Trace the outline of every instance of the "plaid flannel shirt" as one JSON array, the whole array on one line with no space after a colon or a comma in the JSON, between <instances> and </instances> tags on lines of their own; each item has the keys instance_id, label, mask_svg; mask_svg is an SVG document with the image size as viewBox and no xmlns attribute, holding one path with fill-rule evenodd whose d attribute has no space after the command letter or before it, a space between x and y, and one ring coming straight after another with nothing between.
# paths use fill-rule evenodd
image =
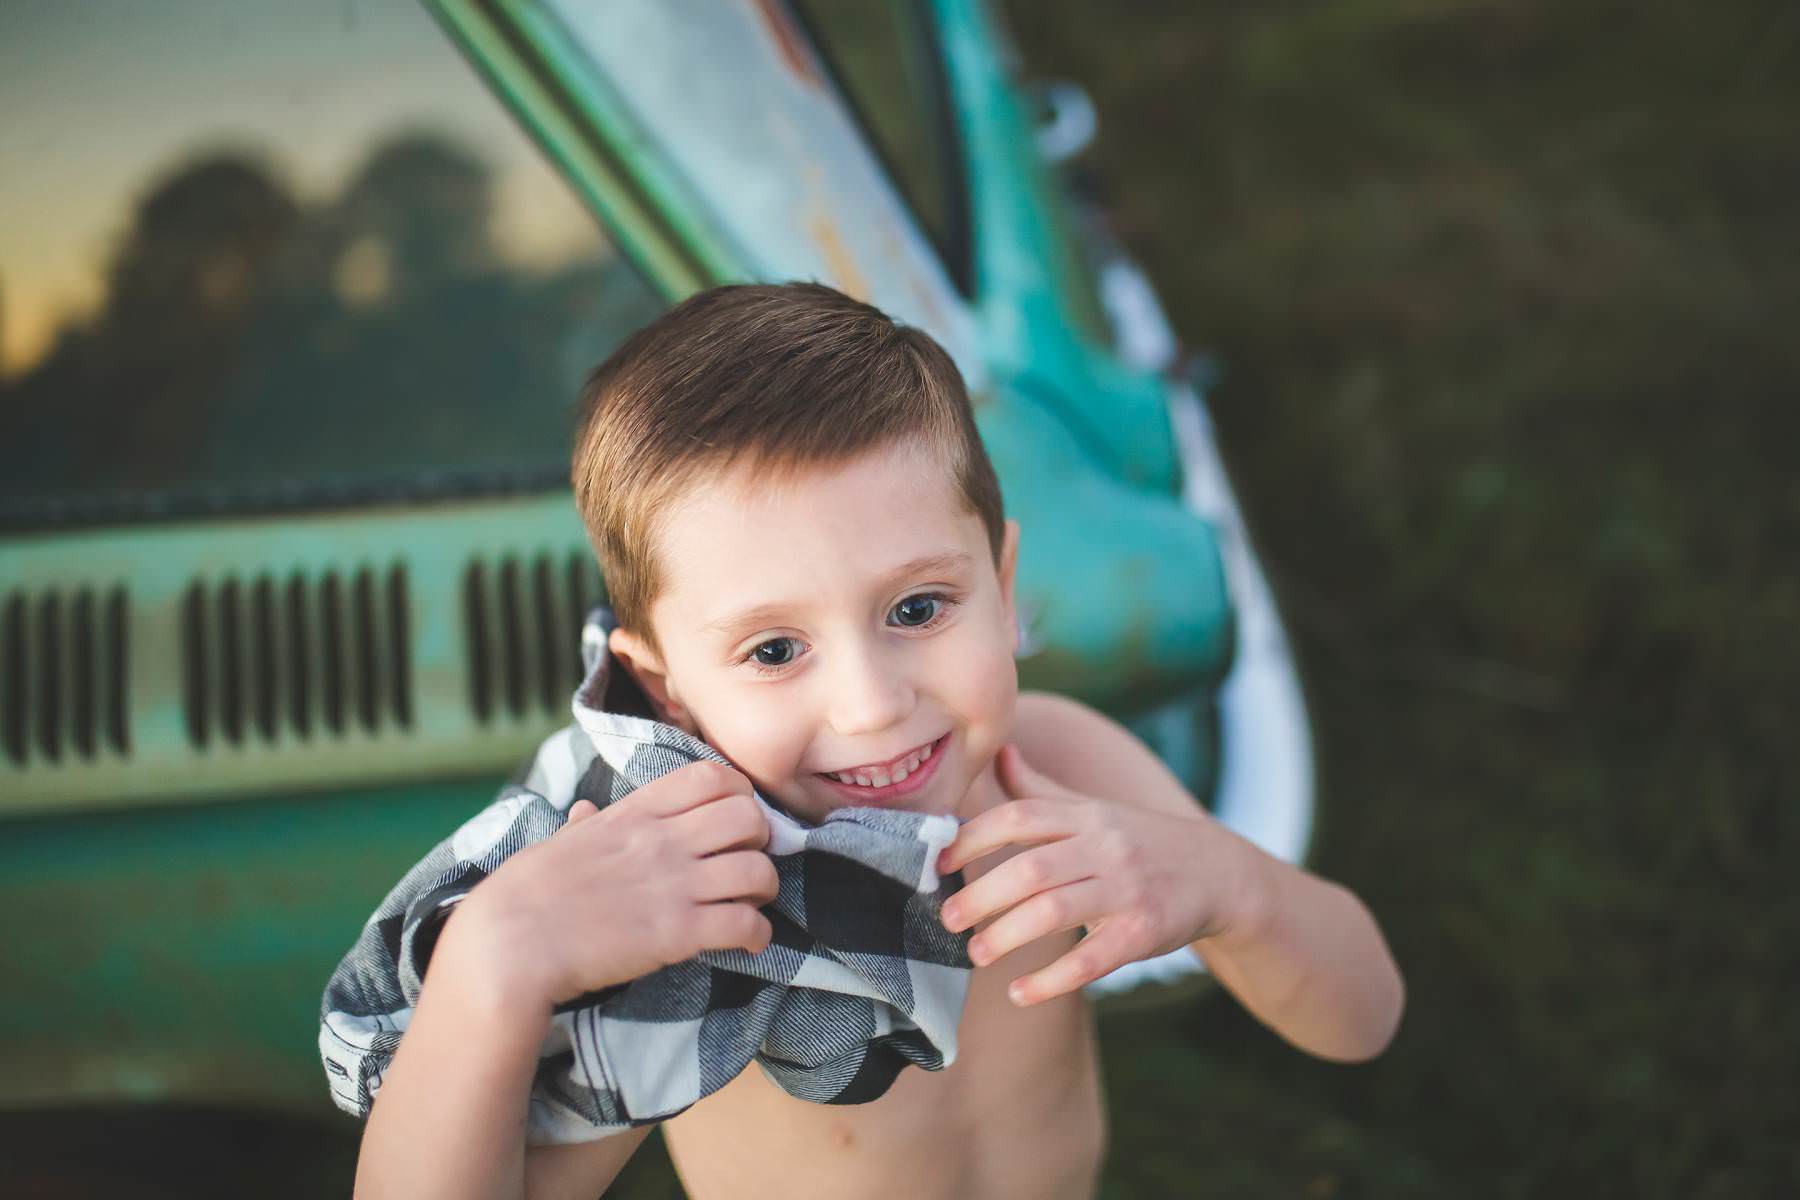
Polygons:
<instances>
[{"instance_id":1,"label":"plaid flannel shirt","mask_svg":"<svg viewBox=\"0 0 1800 1200\"><path fill-rule=\"evenodd\" d=\"M764 910L774 936L765 952L713 951L558 1006L543 1044L529 1102L528 1139L535 1143L588 1141L675 1115L728 1083L753 1060L790 1095L820 1103L861 1103L880 1097L908 1062L935 1071L954 1061L957 1025L968 987L967 937L944 930L938 909L961 879L939 880L934 863L958 829L953 817L848 807L809 827L757 797L769 819L779 893ZM663 774L698 760L727 761L699 739L656 721L627 672L613 672L606 642L612 614L597 608L583 628L584 681L573 700L574 723L544 741L523 778L414 865L382 902L327 984L322 1003L320 1049L333 1099L344 1111L366 1117L418 999L432 946L450 908L510 855L555 833L578 798L604 807Z\"/></svg>"}]
</instances>

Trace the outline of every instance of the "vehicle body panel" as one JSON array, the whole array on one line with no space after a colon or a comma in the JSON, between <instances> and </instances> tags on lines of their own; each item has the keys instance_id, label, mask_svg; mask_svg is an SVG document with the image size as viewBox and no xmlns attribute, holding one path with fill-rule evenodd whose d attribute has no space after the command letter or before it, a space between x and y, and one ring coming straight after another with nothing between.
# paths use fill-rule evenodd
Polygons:
<instances>
[{"instance_id":1,"label":"vehicle body panel","mask_svg":"<svg viewBox=\"0 0 1800 1200\"><path fill-rule=\"evenodd\" d=\"M98 1100L206 1100L323 1111L315 1043L318 989L363 920L402 869L481 803L538 739L565 720L579 609L600 592L566 490L33 533L0 541L0 730L20 746L0 761L0 903L36 919L12 924L3 948L8 977L31 981L0 1005L0 1102L18 1107ZM961 286L898 196L780 4L635 4L583 10L512 0L428 0L433 14L588 206L667 298L733 279L823 278L867 297L945 340L972 381L979 424L1024 537L1019 587L1029 629L1020 682L1084 698L1132 723L1202 798L1211 799L1219 768L1214 700L1234 658L1233 588L1212 521L1195 516L1161 371L1121 359L1073 244L1059 186L1040 159L997 32L977 3L937 0L928 5L968 191L969 263ZM743 74L759 105L731 105L743 92L687 86L682 37L696 37ZM122 637L107 623L123 596ZM114 681L125 715L107 713Z\"/></svg>"}]
</instances>

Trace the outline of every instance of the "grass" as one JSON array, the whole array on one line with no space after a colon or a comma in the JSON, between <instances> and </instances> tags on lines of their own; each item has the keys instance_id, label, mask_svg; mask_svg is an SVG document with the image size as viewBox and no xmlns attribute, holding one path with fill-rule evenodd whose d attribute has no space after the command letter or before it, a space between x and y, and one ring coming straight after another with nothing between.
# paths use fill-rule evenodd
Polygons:
<instances>
[{"instance_id":1,"label":"grass","mask_svg":"<svg viewBox=\"0 0 1800 1200\"><path fill-rule=\"evenodd\" d=\"M1800 1190L1800 1020L1791 1001L1800 928L1792 723L1800 585L1800 409L1800 221L1800 11L1776 3L1619 5L1398 0L1208 5L1013 0L1008 13L1030 73L1082 82L1097 101L1102 131L1090 155L1127 242L1152 271L1178 329L1223 365L1212 403L1221 441L1298 645L1319 739L1323 818L1314 867L1356 889L1378 914L1409 980L1407 1021L1386 1057L1358 1069L1315 1062L1284 1046L1226 1000L1105 1029L1117 1140L1106 1195L1778 1196Z\"/></svg>"}]
</instances>

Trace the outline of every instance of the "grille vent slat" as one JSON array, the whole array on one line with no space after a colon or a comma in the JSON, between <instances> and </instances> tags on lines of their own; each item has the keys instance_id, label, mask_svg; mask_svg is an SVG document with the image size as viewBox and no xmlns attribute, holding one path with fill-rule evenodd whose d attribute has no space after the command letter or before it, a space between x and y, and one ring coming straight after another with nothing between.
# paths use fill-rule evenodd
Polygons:
<instances>
[{"instance_id":1,"label":"grille vent slat","mask_svg":"<svg viewBox=\"0 0 1800 1200\"><path fill-rule=\"evenodd\" d=\"M526 638L519 572L516 559L509 557L502 561L499 576L499 607L502 656L500 666L504 684L504 697L508 708L515 717L522 716L525 709L528 671L529 665L525 650Z\"/></svg>"},{"instance_id":2,"label":"grille vent slat","mask_svg":"<svg viewBox=\"0 0 1800 1200\"><path fill-rule=\"evenodd\" d=\"M324 725L332 734L341 734L343 730L345 656L343 642L344 622L342 616L343 591L337 574L333 571L325 576L321 592L320 617L321 685Z\"/></svg>"},{"instance_id":3,"label":"grille vent slat","mask_svg":"<svg viewBox=\"0 0 1800 1200\"><path fill-rule=\"evenodd\" d=\"M49 588L33 596L21 590L8 593L0 604L0 752L15 765L93 761L105 750L122 755L130 751L125 707L127 602L124 588Z\"/></svg>"},{"instance_id":4,"label":"grille vent slat","mask_svg":"<svg viewBox=\"0 0 1800 1200\"><path fill-rule=\"evenodd\" d=\"M212 708L210 700L207 626L204 589L195 582L185 592L182 606L184 715L190 740L197 748L208 744L210 730L209 719Z\"/></svg>"},{"instance_id":5,"label":"grille vent slat","mask_svg":"<svg viewBox=\"0 0 1800 1200\"><path fill-rule=\"evenodd\" d=\"M0 671L3 675L4 693L0 695L4 707L0 712L0 735L9 759L22 764L26 759L27 731L27 704L28 688L25 625L25 601L22 595L15 593L6 599L3 616L0 620L0 648L5 656L0 661Z\"/></svg>"},{"instance_id":6,"label":"grille vent slat","mask_svg":"<svg viewBox=\"0 0 1800 1200\"><path fill-rule=\"evenodd\" d=\"M372 734L412 725L410 654L402 644L411 626L405 565L397 563L382 569L362 565L349 574L331 569L315 576L294 571L282 581L265 572L246 582L233 575L215 583L194 582L183 597L184 714L191 743L205 750L217 739L229 745L274 744L290 737L309 741L316 730L339 738L354 729Z\"/></svg>"},{"instance_id":7,"label":"grille vent slat","mask_svg":"<svg viewBox=\"0 0 1800 1200\"><path fill-rule=\"evenodd\" d=\"M280 691L278 641L276 626L273 580L266 574L256 578L251 591L251 645L252 657L251 678L254 689L252 698L253 714L257 731L265 741L272 741L276 734L276 699Z\"/></svg>"},{"instance_id":8,"label":"grille vent slat","mask_svg":"<svg viewBox=\"0 0 1800 1200\"><path fill-rule=\"evenodd\" d=\"M287 584L285 613L287 622L289 671L288 712L294 730L303 740L310 738L312 730L312 682L314 666L311 647L315 644L310 632L310 608L305 580L298 574L293 574Z\"/></svg>"},{"instance_id":9,"label":"grille vent slat","mask_svg":"<svg viewBox=\"0 0 1800 1200\"><path fill-rule=\"evenodd\" d=\"M107 728L108 738L115 752L127 756L131 750L128 713L129 648L128 627L128 609L124 588L114 588L109 595L106 604L106 651L103 657L106 672Z\"/></svg>"},{"instance_id":10,"label":"grille vent slat","mask_svg":"<svg viewBox=\"0 0 1800 1200\"><path fill-rule=\"evenodd\" d=\"M566 626L554 581L550 556L546 553L538 556L533 566L533 599L535 603L537 627L540 631L550 631ZM553 712L563 690L563 661L567 656L559 653L560 643L550 635L536 638L538 652L537 677L539 701L543 708Z\"/></svg>"},{"instance_id":11,"label":"grille vent slat","mask_svg":"<svg viewBox=\"0 0 1800 1200\"><path fill-rule=\"evenodd\" d=\"M469 566L464 577L464 615L467 643L471 707L478 721L485 723L492 717L492 633L485 565L478 561Z\"/></svg>"},{"instance_id":12,"label":"grille vent slat","mask_svg":"<svg viewBox=\"0 0 1800 1200\"><path fill-rule=\"evenodd\" d=\"M72 714L71 731L76 750L84 758L91 759L95 754L96 727L95 644L97 632L94 626L92 593L83 589L75 595L70 610Z\"/></svg>"},{"instance_id":13,"label":"grille vent slat","mask_svg":"<svg viewBox=\"0 0 1800 1200\"><path fill-rule=\"evenodd\" d=\"M41 669L38 674L39 693L37 707L38 749L51 762L60 761L62 756L63 683L67 668L64 662L60 596L53 591L40 598L37 637L38 658Z\"/></svg>"},{"instance_id":14,"label":"grille vent slat","mask_svg":"<svg viewBox=\"0 0 1800 1200\"><path fill-rule=\"evenodd\" d=\"M238 580L229 578L219 592L217 620L217 646L220 665L219 686L221 729L226 739L235 745L243 741L245 709L243 685L241 591Z\"/></svg>"},{"instance_id":15,"label":"grille vent slat","mask_svg":"<svg viewBox=\"0 0 1800 1200\"><path fill-rule=\"evenodd\" d=\"M396 720L404 730L412 726L410 654L410 625L407 575L403 568L394 565L388 573L388 597L387 610L389 626L390 672L389 678L391 693L390 699Z\"/></svg>"},{"instance_id":16,"label":"grille vent slat","mask_svg":"<svg viewBox=\"0 0 1800 1200\"><path fill-rule=\"evenodd\" d=\"M588 551L582 549L562 552L540 551L533 555L503 555L496 561L472 560L463 574L464 615L471 711L484 724L503 714L515 719L566 714L570 692L581 681L580 625L602 590L598 572Z\"/></svg>"},{"instance_id":17,"label":"grille vent slat","mask_svg":"<svg viewBox=\"0 0 1800 1200\"><path fill-rule=\"evenodd\" d=\"M381 660L378 644L375 590L371 571L364 567L355 574L353 585L356 653L355 657L357 684L356 693L358 718L366 730L373 731L378 728Z\"/></svg>"}]
</instances>

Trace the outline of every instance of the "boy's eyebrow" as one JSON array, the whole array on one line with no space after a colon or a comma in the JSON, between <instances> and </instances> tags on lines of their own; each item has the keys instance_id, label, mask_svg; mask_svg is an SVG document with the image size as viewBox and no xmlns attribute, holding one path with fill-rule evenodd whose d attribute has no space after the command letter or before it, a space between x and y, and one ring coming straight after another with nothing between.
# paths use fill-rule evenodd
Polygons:
<instances>
[{"instance_id":1,"label":"boy's eyebrow","mask_svg":"<svg viewBox=\"0 0 1800 1200\"><path fill-rule=\"evenodd\" d=\"M963 551L949 551L918 557L896 567L882 578L881 587L886 588L906 577L929 574L953 574L966 569L972 561L971 556ZM761 625L776 623L776 618L790 613L795 606L781 603L766 603L729 614L704 626L706 630L732 635Z\"/></svg>"}]
</instances>

